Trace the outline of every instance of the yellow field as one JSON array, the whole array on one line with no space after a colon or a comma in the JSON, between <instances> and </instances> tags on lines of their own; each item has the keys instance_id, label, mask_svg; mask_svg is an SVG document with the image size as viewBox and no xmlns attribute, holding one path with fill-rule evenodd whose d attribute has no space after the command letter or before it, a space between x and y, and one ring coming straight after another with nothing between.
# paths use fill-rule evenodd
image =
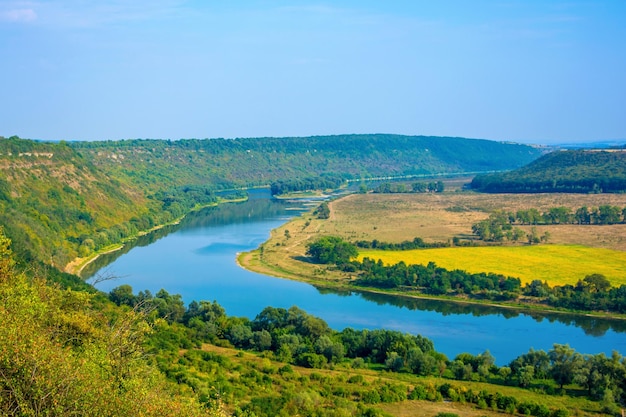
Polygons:
<instances>
[{"instance_id":1,"label":"yellow field","mask_svg":"<svg viewBox=\"0 0 626 417\"><path fill-rule=\"evenodd\" d=\"M615 287L626 283L626 252L614 250L573 245L538 245L534 246L460 247L399 251L359 250L359 260L365 257L380 259L386 264L393 264L403 261L407 264L426 264L431 261L444 268L464 270L471 273L492 272L520 278L523 284L536 279L546 281L551 285L575 284L587 275L595 273L603 274Z\"/></svg>"}]
</instances>

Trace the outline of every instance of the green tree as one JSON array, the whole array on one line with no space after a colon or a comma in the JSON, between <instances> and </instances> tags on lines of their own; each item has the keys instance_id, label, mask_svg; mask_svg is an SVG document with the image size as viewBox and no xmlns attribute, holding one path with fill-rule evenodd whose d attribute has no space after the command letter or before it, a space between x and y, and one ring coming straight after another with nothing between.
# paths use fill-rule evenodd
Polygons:
<instances>
[{"instance_id":1,"label":"green tree","mask_svg":"<svg viewBox=\"0 0 626 417\"><path fill-rule=\"evenodd\" d=\"M595 274L587 275L583 280L583 285L588 288L592 292L605 292L611 288L611 283L603 274L599 274Z\"/></svg>"},{"instance_id":2,"label":"green tree","mask_svg":"<svg viewBox=\"0 0 626 417\"><path fill-rule=\"evenodd\" d=\"M328 219L330 216L330 210L329 206L327 202L322 202L314 212L318 219Z\"/></svg>"},{"instance_id":3,"label":"green tree","mask_svg":"<svg viewBox=\"0 0 626 417\"><path fill-rule=\"evenodd\" d=\"M597 223L602 224L612 224L619 223L621 219L621 212L619 207L608 205L603 205L598 207Z\"/></svg>"},{"instance_id":4,"label":"green tree","mask_svg":"<svg viewBox=\"0 0 626 417\"><path fill-rule=\"evenodd\" d=\"M579 224L590 224L591 220L591 216L588 207L584 206L577 209L574 215L575 221Z\"/></svg>"},{"instance_id":5,"label":"green tree","mask_svg":"<svg viewBox=\"0 0 626 417\"><path fill-rule=\"evenodd\" d=\"M109 299L114 302L118 305L123 305L134 306L136 303L136 298L133 294L133 290L131 286L127 284L125 284L115 288L110 291L109 295Z\"/></svg>"},{"instance_id":6,"label":"green tree","mask_svg":"<svg viewBox=\"0 0 626 417\"><path fill-rule=\"evenodd\" d=\"M314 262L325 264L343 264L349 262L351 258L357 257L358 253L356 246L336 236L324 236L308 244L306 254L312 258Z\"/></svg>"},{"instance_id":7,"label":"green tree","mask_svg":"<svg viewBox=\"0 0 626 417\"><path fill-rule=\"evenodd\" d=\"M385 361L385 366L390 370L396 372L400 371L404 365L404 359L396 352L388 352L387 357Z\"/></svg>"},{"instance_id":8,"label":"green tree","mask_svg":"<svg viewBox=\"0 0 626 417\"><path fill-rule=\"evenodd\" d=\"M567 384L573 382L575 376L582 366L583 364L583 359L581 355L575 352L575 350L568 345L554 344L553 349L548 352L552 366L551 365L550 373L553 379L559 384L561 389Z\"/></svg>"},{"instance_id":9,"label":"green tree","mask_svg":"<svg viewBox=\"0 0 626 417\"><path fill-rule=\"evenodd\" d=\"M534 367L531 365L527 365L518 370L518 378L519 386L524 387L529 387L534 377Z\"/></svg>"}]
</instances>

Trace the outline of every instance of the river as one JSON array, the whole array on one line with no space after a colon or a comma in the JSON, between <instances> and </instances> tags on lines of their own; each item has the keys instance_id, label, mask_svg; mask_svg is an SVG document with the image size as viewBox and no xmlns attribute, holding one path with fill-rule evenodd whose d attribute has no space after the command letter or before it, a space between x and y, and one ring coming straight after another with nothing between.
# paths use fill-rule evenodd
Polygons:
<instances>
[{"instance_id":1,"label":"river","mask_svg":"<svg viewBox=\"0 0 626 417\"><path fill-rule=\"evenodd\" d=\"M494 307L470 305L442 301L409 299L351 291L341 292L320 288L304 283L271 277L244 270L236 264L236 253L256 248L268 238L270 230L281 225L303 209L301 201L282 201L271 199L267 190L253 190L247 202L226 204L202 210L186 217L180 224L164 228L142 237L119 251L102 256L84 270L83 277L111 275L118 278L99 283L96 287L106 292L119 285L130 284L135 292L148 289L154 294L162 288L173 294L181 294L185 302L196 300L215 300L226 309L227 314L253 318L267 306L288 308L294 305L325 320L331 327L338 330L348 327L359 329L385 328L423 335L433 340L436 349L451 358L462 352L476 354L489 350L501 366L532 348L549 351L555 343L568 344L581 353L610 353L614 350L626 354L626 321L596 318L567 314L525 312Z\"/></svg>"}]
</instances>

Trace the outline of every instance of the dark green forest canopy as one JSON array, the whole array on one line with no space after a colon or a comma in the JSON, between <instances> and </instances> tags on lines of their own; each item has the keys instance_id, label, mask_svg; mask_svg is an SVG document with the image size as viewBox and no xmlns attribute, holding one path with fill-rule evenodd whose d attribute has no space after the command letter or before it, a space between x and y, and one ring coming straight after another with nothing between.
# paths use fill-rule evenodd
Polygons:
<instances>
[{"instance_id":1,"label":"dark green forest canopy","mask_svg":"<svg viewBox=\"0 0 626 417\"><path fill-rule=\"evenodd\" d=\"M516 193L537 192L578 192L582 193L597 192L613 193L618 192L626 192L626 149L614 149L610 150L573 150L552 152L521 168L508 172L479 175L472 180L472 187L478 191L489 192L512 192Z\"/></svg>"}]
</instances>

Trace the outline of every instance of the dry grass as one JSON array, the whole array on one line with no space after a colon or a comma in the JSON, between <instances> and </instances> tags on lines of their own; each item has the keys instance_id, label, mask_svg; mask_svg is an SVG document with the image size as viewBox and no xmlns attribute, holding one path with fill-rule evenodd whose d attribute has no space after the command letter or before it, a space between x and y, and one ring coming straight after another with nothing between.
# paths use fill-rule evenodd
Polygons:
<instances>
[{"instance_id":1,"label":"dry grass","mask_svg":"<svg viewBox=\"0 0 626 417\"><path fill-rule=\"evenodd\" d=\"M584 205L591 207L608 204L626 208L626 194L501 194L443 193L441 194L408 194L386 195L376 194L352 195L331 203L332 213L331 221L323 229L325 233L334 234L355 240L369 240L376 239L389 242L399 242L419 237L427 241L446 241L455 236L471 236L471 225L488 217L491 212L498 209L514 212L521 209L537 208L540 212L559 205L569 207L574 210ZM537 227L539 234L550 231L550 243L574 244L620 250L626 250L626 225L600 226L554 225ZM521 229L530 230L527 225Z\"/></svg>"},{"instance_id":2,"label":"dry grass","mask_svg":"<svg viewBox=\"0 0 626 417\"><path fill-rule=\"evenodd\" d=\"M337 235L351 241L375 239L388 242L400 242L418 237L428 242L447 242L455 236L471 238L471 225L488 217L493 210L500 209L514 212L520 209L536 208L540 211L559 206L566 206L575 209L584 205L591 207L608 204L626 208L626 194L500 194L496 195L458 192L447 192L440 194L355 194L330 202L331 216L328 220L315 219L311 214L306 214L272 231L270 240L263 244L263 250L241 255L239 261L248 268L265 274L306 281L341 281L349 278L349 276L306 261L306 243L322 235ZM588 226L568 225L538 226L537 230L540 235L547 231L551 234L549 247L555 244L564 245L579 245L587 247L626 251L626 224L606 226ZM601 263L613 256L607 252L594 257ZM570 283L575 284L581 276L574 276ZM285 237L285 230L289 230L290 239ZM551 279L545 273L541 279ZM468 269L471 262L467 266L458 269ZM520 269L509 261L513 268ZM521 228L529 229L528 225Z\"/></svg>"}]
</instances>

